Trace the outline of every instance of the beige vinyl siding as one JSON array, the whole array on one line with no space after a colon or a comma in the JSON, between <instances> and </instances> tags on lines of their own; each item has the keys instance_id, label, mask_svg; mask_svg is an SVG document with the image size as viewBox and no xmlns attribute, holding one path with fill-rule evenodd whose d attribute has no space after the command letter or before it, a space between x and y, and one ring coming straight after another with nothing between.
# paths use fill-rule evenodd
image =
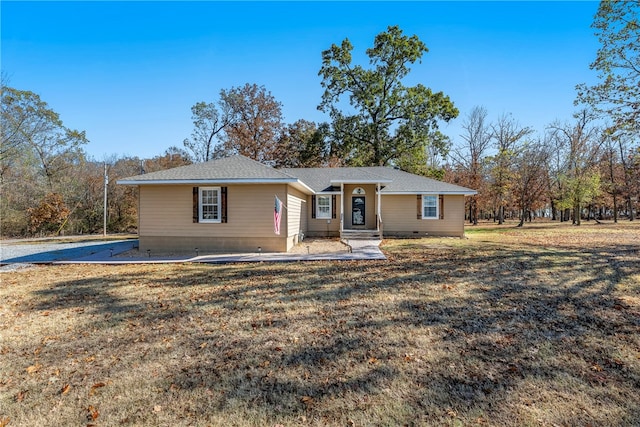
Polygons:
<instances>
[{"instance_id":1,"label":"beige vinyl siding","mask_svg":"<svg viewBox=\"0 0 640 427\"><path fill-rule=\"evenodd\" d=\"M292 188L289 188L287 196L287 200L286 204L288 209L286 209L287 213L287 251L294 245L298 243L300 231L304 230L302 222L303 214L306 203L305 195L301 192Z\"/></svg>"},{"instance_id":2,"label":"beige vinyl siding","mask_svg":"<svg viewBox=\"0 0 640 427\"><path fill-rule=\"evenodd\" d=\"M301 205L301 209L300 230L306 235L308 231L308 219L310 215L311 206L310 201L310 196L303 195L303 201Z\"/></svg>"},{"instance_id":3,"label":"beige vinyl siding","mask_svg":"<svg viewBox=\"0 0 640 427\"><path fill-rule=\"evenodd\" d=\"M307 196L307 228L306 226L307 231L306 235L313 237L336 237L340 235L340 207L341 199L340 195L336 195L336 204L335 208L336 214L336 218L312 218L312 196ZM328 196L332 198L332 195Z\"/></svg>"},{"instance_id":4,"label":"beige vinyl siding","mask_svg":"<svg viewBox=\"0 0 640 427\"><path fill-rule=\"evenodd\" d=\"M156 242L156 245L171 245L172 241L177 245L193 247L198 242L201 248L214 248L238 250L262 247L264 251L286 251L286 232L275 236L273 224L274 202L276 193L281 200L287 200L287 184L266 184L262 185L227 185L227 223L193 223L193 185L158 185L140 186L140 216L139 231L141 250L144 242ZM287 230L287 212L284 208L281 223L281 230Z\"/></svg>"},{"instance_id":5,"label":"beige vinyl siding","mask_svg":"<svg viewBox=\"0 0 640 427\"><path fill-rule=\"evenodd\" d=\"M382 195L381 205L384 235L389 236L409 236L422 237L427 235L463 237L464 233L464 195L444 195L444 219L417 219L417 195L412 195Z\"/></svg>"}]
</instances>

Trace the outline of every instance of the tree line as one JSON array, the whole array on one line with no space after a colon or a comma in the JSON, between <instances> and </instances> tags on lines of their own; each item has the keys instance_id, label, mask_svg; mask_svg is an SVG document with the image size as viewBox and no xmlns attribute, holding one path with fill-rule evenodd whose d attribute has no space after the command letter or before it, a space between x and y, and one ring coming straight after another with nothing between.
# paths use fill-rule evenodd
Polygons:
<instances>
[{"instance_id":1,"label":"tree line","mask_svg":"<svg viewBox=\"0 0 640 427\"><path fill-rule=\"evenodd\" d=\"M184 150L167 149L164 154L148 159L112 156L104 161L98 161L87 156L84 147L88 142L85 133L67 128L57 113L35 93L9 87L3 82L1 89L2 145L0 152L0 226L3 237L37 236L97 233L103 231L103 217L104 169L106 164L109 181L108 187L108 232L124 232L136 230L137 224L137 194L134 188L115 185L117 179L149 171L159 170L190 163L189 159Z\"/></svg>"},{"instance_id":2,"label":"tree line","mask_svg":"<svg viewBox=\"0 0 640 427\"><path fill-rule=\"evenodd\" d=\"M474 108L464 122L462 140L453 151L447 170L448 179L466 184L480 192L469 200L467 219L476 224L479 218L492 218L501 223L506 216L518 217L521 225L536 215L549 215L553 220L570 221L579 226L583 218L598 220L602 218L617 220L621 216L633 221L639 209L640 185L640 4L636 1L605 1L600 3L592 25L601 45L589 68L596 72L599 81L594 85L578 84L575 105L580 107L571 120L551 123L538 135L506 114L493 123L487 123L487 111L481 107Z\"/></svg>"},{"instance_id":3,"label":"tree line","mask_svg":"<svg viewBox=\"0 0 640 427\"><path fill-rule=\"evenodd\" d=\"M238 153L275 167L394 166L409 172L442 179L478 190L478 195L467 199L467 219L475 224L480 219L492 219L501 223L510 217L520 219L520 225L540 215L580 224L582 219L635 219L640 191L640 93L640 51L637 1L618 2L602 1L592 24L602 45L590 67L598 73L600 83L594 86L577 85L576 114L567 121L557 120L538 133L506 114L490 123L486 109L478 105L463 118L463 134L453 141L439 131L439 124L458 118L459 112L448 96L420 84L409 86L403 84L413 65L420 62L429 49L417 36L407 36L395 25L376 36L372 47L366 50L369 66L351 63L353 47L348 38L322 52L319 74L324 92L317 108L330 116L327 124L300 119L292 123L283 122L282 105L263 85L247 84L220 90L217 99L200 101L191 107L193 130L180 147L174 145L151 159L116 156L100 161L88 157L84 148L89 141L85 132L66 128L58 114L33 92L12 88L3 77L1 91L2 142L0 149L0 230L3 236L95 233L102 231L104 169L106 164L108 178L108 233L134 231L137 225L137 189L114 184L120 178L208 160Z\"/></svg>"},{"instance_id":4,"label":"tree line","mask_svg":"<svg viewBox=\"0 0 640 427\"><path fill-rule=\"evenodd\" d=\"M596 115L588 110L581 110L570 121L550 123L541 135L535 134L532 128L520 125L511 115L505 114L493 122L487 121L488 113L484 107L475 107L464 120L461 142L452 149L449 163L445 164L446 180L477 189L479 194L468 199L466 218L476 225L479 219L492 219L501 224L508 218L518 218L520 226L536 217L546 216L553 220L570 221L579 226L583 219L608 219L616 221L620 218L634 220L637 210L637 198L640 193L640 143L636 134L628 132L614 132L608 127L597 124Z\"/></svg>"}]
</instances>

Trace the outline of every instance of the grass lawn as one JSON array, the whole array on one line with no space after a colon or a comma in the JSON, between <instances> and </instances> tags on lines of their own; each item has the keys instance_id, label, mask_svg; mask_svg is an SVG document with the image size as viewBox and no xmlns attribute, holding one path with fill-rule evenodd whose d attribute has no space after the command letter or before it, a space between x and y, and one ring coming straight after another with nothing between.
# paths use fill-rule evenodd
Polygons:
<instances>
[{"instance_id":1,"label":"grass lawn","mask_svg":"<svg viewBox=\"0 0 640 427\"><path fill-rule=\"evenodd\" d=\"M44 266L0 275L0 426L238 425L273 426L517 425L598 426L640 425L640 222L576 226L538 222L521 228L488 224L469 228L468 239L386 240L382 246L389 261L210 265Z\"/></svg>"}]
</instances>

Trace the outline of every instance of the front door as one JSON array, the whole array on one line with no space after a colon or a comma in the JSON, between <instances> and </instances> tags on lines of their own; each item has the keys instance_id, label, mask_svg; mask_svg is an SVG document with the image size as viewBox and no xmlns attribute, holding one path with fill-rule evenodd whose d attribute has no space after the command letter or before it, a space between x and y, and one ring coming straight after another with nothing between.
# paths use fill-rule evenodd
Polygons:
<instances>
[{"instance_id":1,"label":"front door","mask_svg":"<svg viewBox=\"0 0 640 427\"><path fill-rule=\"evenodd\" d=\"M352 196L352 226L365 226L365 196Z\"/></svg>"}]
</instances>

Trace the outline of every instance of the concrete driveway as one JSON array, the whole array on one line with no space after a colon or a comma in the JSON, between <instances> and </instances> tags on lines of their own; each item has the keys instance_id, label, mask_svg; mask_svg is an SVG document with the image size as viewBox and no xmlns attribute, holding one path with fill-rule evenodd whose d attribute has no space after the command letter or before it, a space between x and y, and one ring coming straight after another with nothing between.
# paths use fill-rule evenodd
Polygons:
<instances>
[{"instance_id":1,"label":"concrete driveway","mask_svg":"<svg viewBox=\"0 0 640 427\"><path fill-rule=\"evenodd\" d=\"M69 243L59 243L49 240L40 242L10 241L0 241L0 264L8 266L23 264L68 264L83 263L92 264L173 263L193 262L202 263L264 262L320 261L339 260L385 260L386 258L379 248L380 241L350 241L351 252L311 254L272 253L258 254L221 254L197 256L156 257L122 258L112 256L131 249L138 246L138 239L103 241L97 240Z\"/></svg>"},{"instance_id":2,"label":"concrete driveway","mask_svg":"<svg viewBox=\"0 0 640 427\"><path fill-rule=\"evenodd\" d=\"M33 240L29 241L19 240L8 240L0 241L0 264L27 263L49 263L59 261L75 260L96 254L103 254L109 258L112 249L114 254L128 250L138 245L137 239L117 240L88 240L69 243L70 242L57 242L54 240L48 239L43 241Z\"/></svg>"}]
</instances>

